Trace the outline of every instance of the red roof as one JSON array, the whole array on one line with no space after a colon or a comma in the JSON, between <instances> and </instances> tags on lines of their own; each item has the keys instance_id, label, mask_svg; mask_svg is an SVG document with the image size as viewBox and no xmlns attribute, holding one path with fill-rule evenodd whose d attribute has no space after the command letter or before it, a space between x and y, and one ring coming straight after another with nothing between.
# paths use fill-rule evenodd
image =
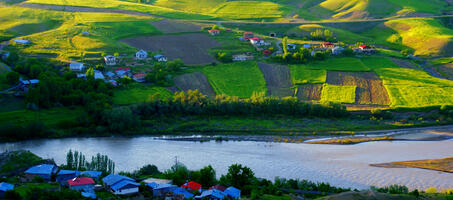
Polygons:
<instances>
[{"instance_id":1,"label":"red roof","mask_svg":"<svg viewBox=\"0 0 453 200\"><path fill-rule=\"evenodd\" d=\"M92 178L86 177L76 177L78 178L71 179L67 181L70 186L82 185L95 184L95 183Z\"/></svg>"},{"instance_id":2,"label":"red roof","mask_svg":"<svg viewBox=\"0 0 453 200\"><path fill-rule=\"evenodd\" d=\"M136 74L132 76L136 77L145 77L147 75L145 74Z\"/></svg>"},{"instance_id":3,"label":"red roof","mask_svg":"<svg viewBox=\"0 0 453 200\"><path fill-rule=\"evenodd\" d=\"M257 40L257 41L262 39L258 38L260 37L254 37L249 40Z\"/></svg>"},{"instance_id":4,"label":"red roof","mask_svg":"<svg viewBox=\"0 0 453 200\"><path fill-rule=\"evenodd\" d=\"M224 30L228 31L232 31L232 29L228 28Z\"/></svg>"},{"instance_id":5,"label":"red roof","mask_svg":"<svg viewBox=\"0 0 453 200\"><path fill-rule=\"evenodd\" d=\"M212 29L210 30L208 31L210 32L221 32L217 29Z\"/></svg>"},{"instance_id":6,"label":"red roof","mask_svg":"<svg viewBox=\"0 0 453 200\"><path fill-rule=\"evenodd\" d=\"M329 42L324 42L323 45L333 45L333 43Z\"/></svg>"},{"instance_id":7,"label":"red roof","mask_svg":"<svg viewBox=\"0 0 453 200\"><path fill-rule=\"evenodd\" d=\"M200 190L202 186L200 186L202 185L198 183L193 181L189 181L191 182L186 183L181 186L183 188L189 188L193 190Z\"/></svg>"},{"instance_id":8,"label":"red roof","mask_svg":"<svg viewBox=\"0 0 453 200\"><path fill-rule=\"evenodd\" d=\"M364 45L360 45L360 49L361 48L365 49L372 48L367 45L363 44Z\"/></svg>"},{"instance_id":9,"label":"red roof","mask_svg":"<svg viewBox=\"0 0 453 200\"><path fill-rule=\"evenodd\" d=\"M264 50L263 53L266 54L270 54L272 52L269 50Z\"/></svg>"},{"instance_id":10,"label":"red roof","mask_svg":"<svg viewBox=\"0 0 453 200\"><path fill-rule=\"evenodd\" d=\"M122 71L120 70L128 71L131 69L129 68L116 68L115 71Z\"/></svg>"},{"instance_id":11,"label":"red roof","mask_svg":"<svg viewBox=\"0 0 453 200\"><path fill-rule=\"evenodd\" d=\"M249 34L253 35L253 32L245 32L244 35L249 35Z\"/></svg>"}]
</instances>

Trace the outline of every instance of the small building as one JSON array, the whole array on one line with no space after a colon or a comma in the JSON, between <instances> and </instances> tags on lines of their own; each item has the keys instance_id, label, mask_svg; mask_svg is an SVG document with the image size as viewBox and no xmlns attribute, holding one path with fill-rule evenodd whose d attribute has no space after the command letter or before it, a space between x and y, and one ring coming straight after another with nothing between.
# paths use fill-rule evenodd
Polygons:
<instances>
[{"instance_id":1,"label":"small building","mask_svg":"<svg viewBox=\"0 0 453 200\"><path fill-rule=\"evenodd\" d=\"M80 175L80 172L75 170L61 170L57 173L56 177L56 181L61 185L65 185L69 182L67 181L75 178Z\"/></svg>"},{"instance_id":2,"label":"small building","mask_svg":"<svg viewBox=\"0 0 453 200\"><path fill-rule=\"evenodd\" d=\"M221 185L217 184L217 185L211 187L208 189L214 189L219 190L223 192L226 190L226 187L225 187Z\"/></svg>"},{"instance_id":3,"label":"small building","mask_svg":"<svg viewBox=\"0 0 453 200\"><path fill-rule=\"evenodd\" d=\"M232 32L232 29L228 28L224 30L227 32Z\"/></svg>"},{"instance_id":4,"label":"small building","mask_svg":"<svg viewBox=\"0 0 453 200\"><path fill-rule=\"evenodd\" d=\"M156 61L161 62L167 62L168 61L167 57L164 56L160 54L156 55L155 54L154 58Z\"/></svg>"},{"instance_id":5,"label":"small building","mask_svg":"<svg viewBox=\"0 0 453 200\"><path fill-rule=\"evenodd\" d=\"M7 191L12 190L14 189L14 185L4 182L1 182L0 185L0 198L3 198L4 197L4 193Z\"/></svg>"},{"instance_id":6,"label":"small building","mask_svg":"<svg viewBox=\"0 0 453 200\"><path fill-rule=\"evenodd\" d=\"M153 196L157 197L161 197L164 196L175 189L175 188L179 188L175 185L165 183L161 184L152 183L148 183L147 186L151 188L153 193Z\"/></svg>"},{"instance_id":7,"label":"small building","mask_svg":"<svg viewBox=\"0 0 453 200\"><path fill-rule=\"evenodd\" d=\"M359 46L359 51L362 53L371 54L376 52L376 50L372 47L364 44Z\"/></svg>"},{"instance_id":8,"label":"small building","mask_svg":"<svg viewBox=\"0 0 453 200\"><path fill-rule=\"evenodd\" d=\"M98 70L94 70L94 79L105 79L105 78L102 72Z\"/></svg>"},{"instance_id":9,"label":"small building","mask_svg":"<svg viewBox=\"0 0 453 200\"><path fill-rule=\"evenodd\" d=\"M129 177L124 176L120 175L110 174L102 179L105 185L106 189L114 194L119 195L125 195L134 194L138 192L138 190L139 184L135 182L135 180Z\"/></svg>"},{"instance_id":10,"label":"small building","mask_svg":"<svg viewBox=\"0 0 453 200\"><path fill-rule=\"evenodd\" d=\"M115 77L115 73L111 72L106 72L105 74L108 78L112 78L111 79Z\"/></svg>"},{"instance_id":11,"label":"small building","mask_svg":"<svg viewBox=\"0 0 453 200\"><path fill-rule=\"evenodd\" d=\"M84 36L89 36L90 35L89 31L83 31L82 34Z\"/></svg>"},{"instance_id":12,"label":"small building","mask_svg":"<svg viewBox=\"0 0 453 200\"><path fill-rule=\"evenodd\" d=\"M182 188L178 187L170 189L170 192L174 194L172 195L175 196L179 199L187 199L195 197L193 196L195 195L190 192Z\"/></svg>"},{"instance_id":13,"label":"small building","mask_svg":"<svg viewBox=\"0 0 453 200\"><path fill-rule=\"evenodd\" d=\"M258 37L254 37L250 39L250 43L253 45L260 46L260 45L264 45L264 40Z\"/></svg>"},{"instance_id":14,"label":"small building","mask_svg":"<svg viewBox=\"0 0 453 200\"><path fill-rule=\"evenodd\" d=\"M226 196L224 192L223 192L219 190L213 189L211 190L207 190L202 192L201 195L197 196L195 196L195 199L201 199L218 200L223 200L225 197Z\"/></svg>"},{"instance_id":15,"label":"small building","mask_svg":"<svg viewBox=\"0 0 453 200\"><path fill-rule=\"evenodd\" d=\"M97 199L97 197L95 193L93 192L81 192L81 195L86 198L95 199Z\"/></svg>"},{"instance_id":16,"label":"small building","mask_svg":"<svg viewBox=\"0 0 453 200\"><path fill-rule=\"evenodd\" d=\"M219 35L220 34L220 30L216 29L210 29L209 31L208 29L209 34L215 36L215 35Z\"/></svg>"},{"instance_id":17,"label":"small building","mask_svg":"<svg viewBox=\"0 0 453 200\"><path fill-rule=\"evenodd\" d=\"M144 180L143 181L143 182L148 183L164 184L172 184L172 180L166 179L165 179L149 178Z\"/></svg>"},{"instance_id":18,"label":"small building","mask_svg":"<svg viewBox=\"0 0 453 200\"><path fill-rule=\"evenodd\" d=\"M241 54L239 55L235 55L231 56L234 58L231 60L236 61L242 61L253 60L254 58L254 56L244 55L245 54Z\"/></svg>"},{"instance_id":19,"label":"small building","mask_svg":"<svg viewBox=\"0 0 453 200\"><path fill-rule=\"evenodd\" d=\"M278 35L274 32L270 32L269 35L271 37L276 37Z\"/></svg>"},{"instance_id":20,"label":"small building","mask_svg":"<svg viewBox=\"0 0 453 200\"><path fill-rule=\"evenodd\" d=\"M58 168L56 165L52 164L40 164L42 165L37 165L30 168L24 172L27 179L31 181L35 176L39 176L43 178L44 180L48 182L52 180L51 179L52 175L57 173L58 169Z\"/></svg>"},{"instance_id":21,"label":"small building","mask_svg":"<svg viewBox=\"0 0 453 200\"><path fill-rule=\"evenodd\" d=\"M107 82L111 84L115 87L119 86L118 85L117 81L115 80L110 80Z\"/></svg>"},{"instance_id":22,"label":"small building","mask_svg":"<svg viewBox=\"0 0 453 200\"><path fill-rule=\"evenodd\" d=\"M148 53L145 51L143 50L139 50L141 51L136 52L135 57L140 60L145 59L148 57Z\"/></svg>"},{"instance_id":23,"label":"small building","mask_svg":"<svg viewBox=\"0 0 453 200\"><path fill-rule=\"evenodd\" d=\"M82 171L80 174L80 175L85 177L89 177L93 179L99 180L99 179L102 174L102 172L100 171Z\"/></svg>"},{"instance_id":24,"label":"small building","mask_svg":"<svg viewBox=\"0 0 453 200\"><path fill-rule=\"evenodd\" d=\"M85 79L86 78L86 74L84 73L78 73L77 76L77 78L81 78Z\"/></svg>"},{"instance_id":25,"label":"small building","mask_svg":"<svg viewBox=\"0 0 453 200\"><path fill-rule=\"evenodd\" d=\"M116 68L115 71L116 74L120 77L126 76L127 74L131 72L130 68Z\"/></svg>"},{"instance_id":26,"label":"small building","mask_svg":"<svg viewBox=\"0 0 453 200\"><path fill-rule=\"evenodd\" d=\"M32 43L28 40L20 39L15 39L14 42L18 44L20 44L27 45Z\"/></svg>"},{"instance_id":27,"label":"small building","mask_svg":"<svg viewBox=\"0 0 453 200\"><path fill-rule=\"evenodd\" d=\"M290 44L287 44L287 49L290 50L295 50L297 47L297 45L292 43L288 43Z\"/></svg>"},{"instance_id":28,"label":"small building","mask_svg":"<svg viewBox=\"0 0 453 200\"><path fill-rule=\"evenodd\" d=\"M263 53L263 55L268 56L272 54L273 53L269 50L264 50Z\"/></svg>"},{"instance_id":29,"label":"small building","mask_svg":"<svg viewBox=\"0 0 453 200\"><path fill-rule=\"evenodd\" d=\"M115 65L117 64L117 60L115 56L109 55L108 55L104 57L105 63L107 65Z\"/></svg>"},{"instance_id":30,"label":"small building","mask_svg":"<svg viewBox=\"0 0 453 200\"><path fill-rule=\"evenodd\" d=\"M74 62L76 63L71 63L70 62L69 67L71 71L80 72L84 70L85 68L84 64L82 63Z\"/></svg>"},{"instance_id":31,"label":"small building","mask_svg":"<svg viewBox=\"0 0 453 200\"><path fill-rule=\"evenodd\" d=\"M305 44L304 43L303 48L308 48L306 49L311 48L311 44Z\"/></svg>"},{"instance_id":32,"label":"small building","mask_svg":"<svg viewBox=\"0 0 453 200\"><path fill-rule=\"evenodd\" d=\"M345 49L343 47L337 46L332 49L332 54L334 55L338 55L342 53Z\"/></svg>"},{"instance_id":33,"label":"small building","mask_svg":"<svg viewBox=\"0 0 453 200\"><path fill-rule=\"evenodd\" d=\"M189 181L191 182L187 182L181 186L182 188L189 189L193 191L200 191L200 190L202 187L202 185L194 181Z\"/></svg>"},{"instance_id":34,"label":"small building","mask_svg":"<svg viewBox=\"0 0 453 200\"><path fill-rule=\"evenodd\" d=\"M240 190L236 188L231 186L232 187L229 187L224 191L226 195L235 200L239 200L241 197L241 190Z\"/></svg>"},{"instance_id":35,"label":"small building","mask_svg":"<svg viewBox=\"0 0 453 200\"><path fill-rule=\"evenodd\" d=\"M137 82L145 82L146 74L142 73L140 74L134 74L133 76L133 80L135 80Z\"/></svg>"},{"instance_id":36,"label":"small building","mask_svg":"<svg viewBox=\"0 0 453 200\"><path fill-rule=\"evenodd\" d=\"M254 37L254 33L252 32L244 32L243 34L243 38L244 40L248 40Z\"/></svg>"},{"instance_id":37,"label":"small building","mask_svg":"<svg viewBox=\"0 0 453 200\"><path fill-rule=\"evenodd\" d=\"M322 47L325 48L334 48L335 46L333 43L329 42L324 42L323 44L322 42Z\"/></svg>"},{"instance_id":38,"label":"small building","mask_svg":"<svg viewBox=\"0 0 453 200\"><path fill-rule=\"evenodd\" d=\"M70 189L74 190L79 191L91 192L94 191L94 187L95 183L93 179L88 177L76 177L74 178L66 181Z\"/></svg>"}]
</instances>

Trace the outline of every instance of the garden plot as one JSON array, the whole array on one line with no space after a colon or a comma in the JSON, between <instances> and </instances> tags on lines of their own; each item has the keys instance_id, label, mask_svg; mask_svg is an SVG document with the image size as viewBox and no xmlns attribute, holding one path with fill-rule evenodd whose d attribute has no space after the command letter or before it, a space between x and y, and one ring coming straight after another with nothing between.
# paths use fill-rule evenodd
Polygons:
<instances>
[{"instance_id":1,"label":"garden plot","mask_svg":"<svg viewBox=\"0 0 453 200\"><path fill-rule=\"evenodd\" d=\"M294 92L294 90L290 88L293 87L291 80L290 70L287 66L283 66L273 65L262 63L258 63L258 66L262 72L266 81L266 85L268 90L268 95L271 96L284 97L293 96Z\"/></svg>"},{"instance_id":2,"label":"garden plot","mask_svg":"<svg viewBox=\"0 0 453 200\"><path fill-rule=\"evenodd\" d=\"M384 86L382 81L375 73L371 72L347 72L329 71L327 74L327 83L332 85L345 86L357 86L356 91L355 103L360 104L369 104L386 105L390 104L390 100L387 91Z\"/></svg>"},{"instance_id":3,"label":"garden plot","mask_svg":"<svg viewBox=\"0 0 453 200\"><path fill-rule=\"evenodd\" d=\"M416 64L408 60L399 59L395 58L391 58L392 61L397 65L404 68L413 69L420 69Z\"/></svg>"},{"instance_id":4,"label":"garden plot","mask_svg":"<svg viewBox=\"0 0 453 200\"><path fill-rule=\"evenodd\" d=\"M149 36L130 38L122 41L138 49L143 49L148 51L157 52L161 52L170 59L175 59L180 58L185 64L190 65L197 65L208 64L216 61L208 52L209 49L215 47L220 46L219 42L205 34L197 33L190 33L192 34L177 35Z\"/></svg>"},{"instance_id":5,"label":"garden plot","mask_svg":"<svg viewBox=\"0 0 453 200\"><path fill-rule=\"evenodd\" d=\"M321 100L322 89L323 85L321 84L306 84L298 87L297 93L296 95L298 99L306 101L317 101Z\"/></svg>"},{"instance_id":6,"label":"garden plot","mask_svg":"<svg viewBox=\"0 0 453 200\"><path fill-rule=\"evenodd\" d=\"M150 23L155 27L158 28L161 32L166 33L175 33L190 32L194 32L201 31L201 29L202 25L197 24L189 22L185 22L173 20L168 20L164 19L162 20Z\"/></svg>"},{"instance_id":7,"label":"garden plot","mask_svg":"<svg viewBox=\"0 0 453 200\"><path fill-rule=\"evenodd\" d=\"M186 74L175 77L174 80L175 85L180 89L184 91L193 90L197 90L203 94L213 98L216 94L210 84L207 78L203 73L199 72L193 72L195 73Z\"/></svg>"}]
</instances>

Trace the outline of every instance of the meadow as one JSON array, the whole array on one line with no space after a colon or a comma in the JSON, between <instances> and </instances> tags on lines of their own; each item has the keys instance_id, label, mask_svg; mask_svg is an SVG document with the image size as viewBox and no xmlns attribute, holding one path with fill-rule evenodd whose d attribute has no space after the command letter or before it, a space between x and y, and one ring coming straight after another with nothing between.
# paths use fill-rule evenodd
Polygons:
<instances>
[{"instance_id":1,"label":"meadow","mask_svg":"<svg viewBox=\"0 0 453 200\"><path fill-rule=\"evenodd\" d=\"M235 96L243 98L247 98L251 96L254 92L261 93L266 93L266 83L263 76L255 61L248 61L246 62L238 62L226 64L221 64L214 66L208 66L198 69L207 76L211 85L217 94L225 94L229 96Z\"/></svg>"},{"instance_id":2,"label":"meadow","mask_svg":"<svg viewBox=\"0 0 453 200\"><path fill-rule=\"evenodd\" d=\"M61 108L52 108L54 109L49 109L38 111L24 110L20 110L8 112L0 112L0 125L26 125L31 122L36 121L42 122L45 125L49 127L56 127L60 122L65 121L74 121L79 117L85 112L79 108L75 109Z\"/></svg>"},{"instance_id":3,"label":"meadow","mask_svg":"<svg viewBox=\"0 0 453 200\"><path fill-rule=\"evenodd\" d=\"M165 99L172 96L173 94L168 90L162 87L154 86L149 86L137 83L133 83L133 84L126 86L126 87L115 90L113 99L113 103L119 105L124 105L137 103L141 103L149 101L151 98L158 97L162 99Z\"/></svg>"},{"instance_id":4,"label":"meadow","mask_svg":"<svg viewBox=\"0 0 453 200\"><path fill-rule=\"evenodd\" d=\"M336 58L332 57L322 61L317 61L311 62L307 64L301 65L294 65L293 67L301 66L302 67L306 69L318 70L339 71L370 71L370 69L367 65L363 64L361 60L359 58L351 57L340 57Z\"/></svg>"},{"instance_id":5,"label":"meadow","mask_svg":"<svg viewBox=\"0 0 453 200\"><path fill-rule=\"evenodd\" d=\"M324 84L321 94L321 102L325 102L346 103L355 103L356 91L357 86L339 86L327 84Z\"/></svg>"},{"instance_id":6,"label":"meadow","mask_svg":"<svg viewBox=\"0 0 453 200\"><path fill-rule=\"evenodd\" d=\"M309 83L325 83L326 79L327 71L322 69L308 69L306 66L302 65L291 65L289 66L290 70L292 83L295 85L297 85Z\"/></svg>"}]
</instances>

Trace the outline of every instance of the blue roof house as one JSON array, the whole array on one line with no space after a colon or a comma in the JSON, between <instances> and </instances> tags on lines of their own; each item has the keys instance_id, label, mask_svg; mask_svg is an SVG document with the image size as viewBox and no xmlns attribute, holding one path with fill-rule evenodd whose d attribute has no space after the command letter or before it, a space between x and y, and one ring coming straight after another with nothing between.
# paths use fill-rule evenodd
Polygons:
<instances>
[{"instance_id":1,"label":"blue roof house","mask_svg":"<svg viewBox=\"0 0 453 200\"><path fill-rule=\"evenodd\" d=\"M171 191L173 194L174 195L183 197L183 199L188 199L194 197L194 196L195 195L190 192L180 187L175 187L177 188L171 189Z\"/></svg>"},{"instance_id":2,"label":"blue roof house","mask_svg":"<svg viewBox=\"0 0 453 200\"><path fill-rule=\"evenodd\" d=\"M80 172L79 171L69 170L61 170L57 173L56 180L60 185L62 185L66 186L67 184L67 180L69 180L79 176Z\"/></svg>"},{"instance_id":3,"label":"blue roof house","mask_svg":"<svg viewBox=\"0 0 453 200\"><path fill-rule=\"evenodd\" d=\"M14 189L14 185L4 182L1 182L0 185L0 198L3 198L4 197L4 193L7 191L12 190Z\"/></svg>"},{"instance_id":4,"label":"blue roof house","mask_svg":"<svg viewBox=\"0 0 453 200\"><path fill-rule=\"evenodd\" d=\"M153 189L153 196L157 197L162 196L163 196L168 193L172 191L176 188L179 188L175 185L167 184L166 183L162 184L156 184L158 185L151 183L146 184Z\"/></svg>"},{"instance_id":5,"label":"blue roof house","mask_svg":"<svg viewBox=\"0 0 453 200\"><path fill-rule=\"evenodd\" d=\"M239 200L241 197L241 190L240 190L236 188L231 186L232 187L229 187L224 191L226 195L236 200Z\"/></svg>"},{"instance_id":6,"label":"blue roof house","mask_svg":"<svg viewBox=\"0 0 453 200\"><path fill-rule=\"evenodd\" d=\"M81 195L86 198L95 199L97 198L96 194L93 192L81 192Z\"/></svg>"},{"instance_id":7,"label":"blue roof house","mask_svg":"<svg viewBox=\"0 0 453 200\"><path fill-rule=\"evenodd\" d=\"M51 178L54 173L55 175L58 170L58 168L56 165L50 164L40 164L42 165L37 165L30 168L24 172L28 180L34 180L32 179L36 176L40 176L46 181L51 181Z\"/></svg>"},{"instance_id":8,"label":"blue roof house","mask_svg":"<svg viewBox=\"0 0 453 200\"><path fill-rule=\"evenodd\" d=\"M100 171L83 171L79 174L82 176L89 177L94 179L99 180L99 178L102 174L102 172Z\"/></svg>"},{"instance_id":9,"label":"blue roof house","mask_svg":"<svg viewBox=\"0 0 453 200\"><path fill-rule=\"evenodd\" d=\"M164 55L158 54L154 56L154 59L158 61L159 62L167 62L168 59Z\"/></svg>"},{"instance_id":10,"label":"blue roof house","mask_svg":"<svg viewBox=\"0 0 453 200\"><path fill-rule=\"evenodd\" d=\"M203 199L216 200L220 200L224 199L226 195L225 193L221 191L216 189L211 189L213 190L207 190L202 192L201 195L197 196L195 196L195 199Z\"/></svg>"},{"instance_id":11,"label":"blue roof house","mask_svg":"<svg viewBox=\"0 0 453 200\"><path fill-rule=\"evenodd\" d=\"M137 193L138 191L139 184L135 182L135 180L129 177L124 176L120 175L110 174L102 179L102 180L107 188L108 189L113 193L119 195L125 195Z\"/></svg>"}]
</instances>

